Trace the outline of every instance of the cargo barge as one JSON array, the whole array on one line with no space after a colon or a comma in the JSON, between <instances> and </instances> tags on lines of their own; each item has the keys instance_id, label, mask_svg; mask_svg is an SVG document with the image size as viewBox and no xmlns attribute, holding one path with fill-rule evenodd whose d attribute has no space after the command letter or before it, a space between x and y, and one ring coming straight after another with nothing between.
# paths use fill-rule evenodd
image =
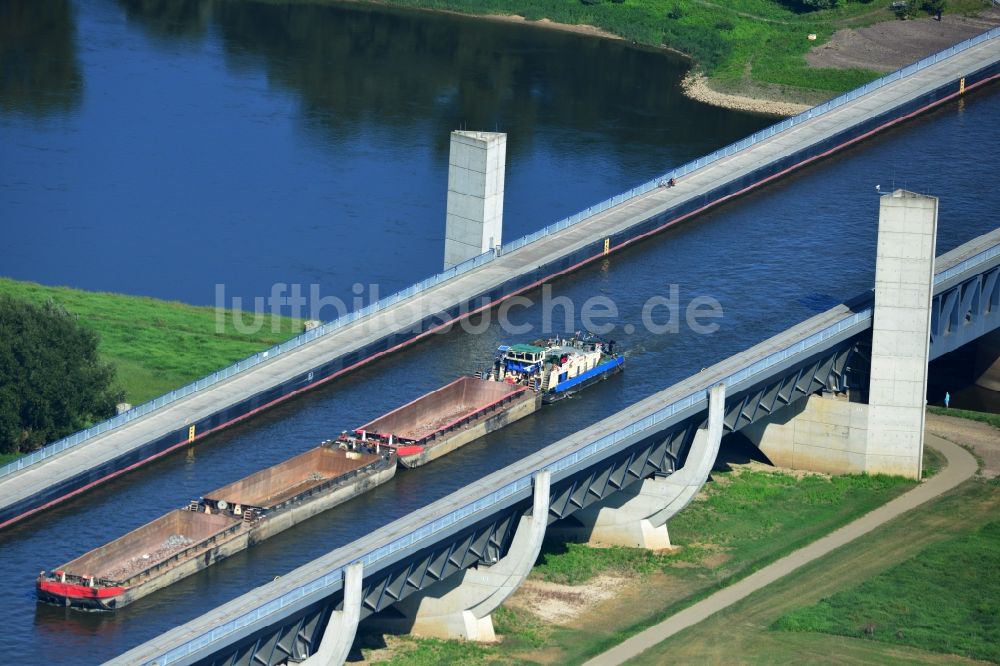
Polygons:
<instances>
[{"instance_id":1,"label":"cargo barge","mask_svg":"<svg viewBox=\"0 0 1000 666\"><path fill-rule=\"evenodd\" d=\"M394 451L349 439L327 442L305 453L216 490L182 508L173 511L48 573L43 571L35 583L39 600L83 609L114 610L203 569L250 546L393 478L398 463Z\"/></svg>"},{"instance_id":2,"label":"cargo barge","mask_svg":"<svg viewBox=\"0 0 1000 666\"><path fill-rule=\"evenodd\" d=\"M376 441L394 450L401 465L410 468L418 467L536 411L541 403L541 396L529 387L489 381L474 377L464 376L451 383L423 396L356 429L354 434L367 442Z\"/></svg>"},{"instance_id":3,"label":"cargo barge","mask_svg":"<svg viewBox=\"0 0 1000 666\"><path fill-rule=\"evenodd\" d=\"M577 338L544 341L531 345L499 346L493 366L472 376L464 376L354 430L351 436L368 442L375 441L396 451L400 464L408 468L421 466L489 433L499 429L534 412L543 404L554 402L623 370L624 356L613 354L614 342L606 343L597 338Z\"/></svg>"}]
</instances>

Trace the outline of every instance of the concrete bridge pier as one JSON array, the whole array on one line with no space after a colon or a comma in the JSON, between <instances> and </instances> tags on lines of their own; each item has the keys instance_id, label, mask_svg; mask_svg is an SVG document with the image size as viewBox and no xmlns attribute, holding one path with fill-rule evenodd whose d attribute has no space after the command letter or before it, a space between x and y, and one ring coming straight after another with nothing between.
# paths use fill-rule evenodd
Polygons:
<instances>
[{"instance_id":1,"label":"concrete bridge pier","mask_svg":"<svg viewBox=\"0 0 1000 666\"><path fill-rule=\"evenodd\" d=\"M491 642L496 640L491 615L526 579L540 552L548 521L551 473L543 470L535 475L533 483L533 504L531 514L521 518L508 552L504 557L491 566L481 565L437 583L425 591L411 595L392 606L403 618L381 618L374 623L381 628L423 636L451 639L459 638L472 641Z\"/></svg>"},{"instance_id":2,"label":"concrete bridge pier","mask_svg":"<svg viewBox=\"0 0 1000 666\"><path fill-rule=\"evenodd\" d=\"M300 663L304 666L340 666L345 663L354 640L360 617L362 597L363 564L356 561L345 568L343 588L344 594L343 610L332 612L317 651Z\"/></svg>"},{"instance_id":3,"label":"concrete bridge pier","mask_svg":"<svg viewBox=\"0 0 1000 666\"><path fill-rule=\"evenodd\" d=\"M690 502L707 480L719 452L723 429L725 385L719 384L709 390L708 426L696 432L685 466L669 476L650 478L634 484L612 495L606 502L579 510L568 519L579 523L580 527L570 526L560 527L555 533L568 539L585 541L595 546L615 545L659 550L671 548L667 522Z\"/></svg>"},{"instance_id":4,"label":"concrete bridge pier","mask_svg":"<svg viewBox=\"0 0 1000 666\"><path fill-rule=\"evenodd\" d=\"M445 270L501 245L505 172L506 134L494 132L454 131L451 135L447 202L444 265Z\"/></svg>"}]
</instances>

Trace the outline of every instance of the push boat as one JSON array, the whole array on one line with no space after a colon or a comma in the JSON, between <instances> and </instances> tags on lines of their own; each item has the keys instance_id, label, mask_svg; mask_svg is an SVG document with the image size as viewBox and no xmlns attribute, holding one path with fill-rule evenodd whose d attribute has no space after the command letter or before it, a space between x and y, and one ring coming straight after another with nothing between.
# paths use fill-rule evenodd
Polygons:
<instances>
[{"instance_id":1,"label":"push boat","mask_svg":"<svg viewBox=\"0 0 1000 666\"><path fill-rule=\"evenodd\" d=\"M613 353L614 343L591 338L576 338L556 339L531 344L503 345L497 349L492 367L473 376L464 376L354 430L350 435L344 433L341 438L358 438L368 443L375 441L395 451L400 464L408 468L421 466L489 433L531 414L543 404L554 402L622 370L625 357Z\"/></svg>"},{"instance_id":2,"label":"push boat","mask_svg":"<svg viewBox=\"0 0 1000 666\"><path fill-rule=\"evenodd\" d=\"M606 342L593 336L577 337L566 339L559 338L528 344L503 345L498 347L493 366L479 375L490 381L506 383L517 386L530 386L540 393L543 405L563 399L624 369L624 355L614 353L615 341Z\"/></svg>"},{"instance_id":3,"label":"push boat","mask_svg":"<svg viewBox=\"0 0 1000 666\"><path fill-rule=\"evenodd\" d=\"M49 573L42 571L36 582L37 597L42 601L83 609L115 610L194 573L393 478L398 465L394 450L348 438L328 441L300 455L218 489L119 538L69 562Z\"/></svg>"}]
</instances>

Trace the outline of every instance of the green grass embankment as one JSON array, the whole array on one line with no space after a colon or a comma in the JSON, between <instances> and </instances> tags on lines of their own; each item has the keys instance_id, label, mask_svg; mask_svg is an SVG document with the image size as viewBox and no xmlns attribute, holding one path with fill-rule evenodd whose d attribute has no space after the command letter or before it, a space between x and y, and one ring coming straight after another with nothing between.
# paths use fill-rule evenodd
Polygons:
<instances>
[{"instance_id":1,"label":"green grass embankment","mask_svg":"<svg viewBox=\"0 0 1000 666\"><path fill-rule=\"evenodd\" d=\"M751 95L765 93L790 101L813 103L859 86L879 76L876 72L863 69L808 68L803 56L811 49L827 41L838 29L862 27L883 21L898 20L889 8L889 2L881 0L870 2L842 1L836 8L807 12L795 12L788 4L774 0L742 0L737 6L716 0L597 0L585 3L580 0L385 0L379 3L403 7L456 12L477 15L519 15L530 21L545 19L571 25L590 25L638 44L667 47L690 55L698 69L711 78L714 85L722 89ZM980 12L984 6L977 0L950 0L946 12ZM816 34L816 41L809 41L808 34Z\"/></svg>"},{"instance_id":2,"label":"green grass embankment","mask_svg":"<svg viewBox=\"0 0 1000 666\"><path fill-rule=\"evenodd\" d=\"M798 609L779 618L772 627L777 630L824 633L911 646L926 650L1000 663L1000 577L994 574L1000 569L1000 523L993 522L972 533L931 546L919 554L851 589L840 592L813 605Z\"/></svg>"},{"instance_id":3,"label":"green grass embankment","mask_svg":"<svg viewBox=\"0 0 1000 666\"><path fill-rule=\"evenodd\" d=\"M737 654L742 663L759 664L793 663L921 664L970 663L960 656L982 647L991 651L998 640L996 630L996 589L995 572L997 544L996 533L980 528L995 521L1000 504L1000 482L976 477L795 571L627 662L632 666L672 663L727 663ZM795 631L779 630L782 616L798 616L805 609L821 609L823 599L859 600L858 591L864 592L868 612L879 613L880 621L861 621L855 633L834 634L808 630L800 624ZM932 626L941 633L918 646L917 639ZM947 557L958 557L949 569ZM985 555L978 563L972 553ZM862 610L842 607L844 613ZM834 621L844 622L844 618L833 616ZM974 601L976 588L982 592Z\"/></svg>"},{"instance_id":4,"label":"green grass embankment","mask_svg":"<svg viewBox=\"0 0 1000 666\"><path fill-rule=\"evenodd\" d=\"M703 494L670 522L671 541L682 548L676 553L661 553L629 548L593 548L578 544L547 543L530 579L577 586L605 574L628 581L643 580L643 594L623 590L619 608L607 610L598 617L585 616L570 624L553 625L510 602L494 614L494 626L502 641L497 646L396 636L390 640L392 656L384 663L377 654L373 663L413 666L460 661L464 663L579 663L740 578L847 523L913 487L913 483L898 477L853 475L833 477L741 468L732 472L716 472ZM554 591L555 598L567 592Z\"/></svg>"},{"instance_id":5,"label":"green grass embankment","mask_svg":"<svg viewBox=\"0 0 1000 666\"><path fill-rule=\"evenodd\" d=\"M295 319L264 315L261 330L255 333L240 333L235 329L232 310L223 312L221 332L216 332L217 314L214 308L119 294L92 292L64 287L50 287L33 283L0 278L0 293L36 303L51 300L79 318L80 324L93 330L100 336L99 352L103 360L113 363L117 369L116 383L125 391L126 401L136 405L170 391L289 338L301 331L301 322ZM249 326L253 318L247 313L245 323Z\"/></svg>"},{"instance_id":6,"label":"green grass embankment","mask_svg":"<svg viewBox=\"0 0 1000 666\"><path fill-rule=\"evenodd\" d=\"M934 406L929 406L928 411L934 414L966 419L985 423L994 427L1000 429L1000 414L996 414L969 410L957 409L951 409Z\"/></svg>"}]
</instances>

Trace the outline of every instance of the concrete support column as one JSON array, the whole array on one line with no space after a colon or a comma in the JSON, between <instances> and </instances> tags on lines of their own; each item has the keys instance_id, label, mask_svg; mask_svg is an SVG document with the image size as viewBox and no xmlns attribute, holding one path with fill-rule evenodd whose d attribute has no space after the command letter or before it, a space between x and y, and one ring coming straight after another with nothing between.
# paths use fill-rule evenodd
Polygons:
<instances>
[{"instance_id":1,"label":"concrete support column","mask_svg":"<svg viewBox=\"0 0 1000 666\"><path fill-rule=\"evenodd\" d=\"M480 565L439 582L422 592L410 596L394 605L394 609L403 615L403 619L383 621L383 626L423 636L490 642L496 640L491 615L526 579L539 554L548 521L551 473L546 471L534 475L532 514L521 518L507 555L491 566Z\"/></svg>"},{"instance_id":2,"label":"concrete support column","mask_svg":"<svg viewBox=\"0 0 1000 666\"><path fill-rule=\"evenodd\" d=\"M301 663L305 666L340 666L345 663L353 643L360 618L362 594L363 566L361 562L354 562L345 568L343 588L344 593L343 610L332 612L318 650Z\"/></svg>"},{"instance_id":3,"label":"concrete support column","mask_svg":"<svg viewBox=\"0 0 1000 666\"><path fill-rule=\"evenodd\" d=\"M975 373L975 383L982 388L1000 392L1000 329L982 337L976 342L977 346Z\"/></svg>"},{"instance_id":4,"label":"concrete support column","mask_svg":"<svg viewBox=\"0 0 1000 666\"><path fill-rule=\"evenodd\" d=\"M725 396L725 386L719 383L710 390L707 428L699 429L696 433L684 467L667 477L646 479L616 493L603 502L577 511L571 516L581 527L564 527L559 530L560 535L585 540L594 545L616 545L657 550L671 548L666 522L687 505L707 480L718 454L722 437Z\"/></svg>"},{"instance_id":5,"label":"concrete support column","mask_svg":"<svg viewBox=\"0 0 1000 666\"><path fill-rule=\"evenodd\" d=\"M506 133L456 131L451 134L445 244L444 269L449 268L501 245L505 172Z\"/></svg>"},{"instance_id":6,"label":"concrete support column","mask_svg":"<svg viewBox=\"0 0 1000 666\"><path fill-rule=\"evenodd\" d=\"M938 198L897 190L881 197L877 248L872 353L869 399L869 416L865 470L870 473L888 473L919 479L921 475L928 365L932 291L934 270Z\"/></svg>"}]
</instances>

